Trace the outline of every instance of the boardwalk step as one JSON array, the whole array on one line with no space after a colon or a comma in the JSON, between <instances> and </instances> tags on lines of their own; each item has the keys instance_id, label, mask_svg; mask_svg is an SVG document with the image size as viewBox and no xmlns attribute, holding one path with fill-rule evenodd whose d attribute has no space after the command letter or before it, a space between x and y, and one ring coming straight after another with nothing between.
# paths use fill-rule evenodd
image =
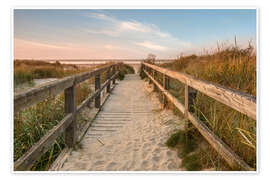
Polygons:
<instances>
[{"instance_id":1,"label":"boardwalk step","mask_svg":"<svg viewBox=\"0 0 270 180\"><path fill-rule=\"evenodd\" d=\"M106 124L104 125L109 124L127 124L124 122L120 122L112 121L112 122L100 120L98 121L94 121L92 125L96 125L101 124L99 125Z\"/></svg>"},{"instance_id":2,"label":"boardwalk step","mask_svg":"<svg viewBox=\"0 0 270 180\"><path fill-rule=\"evenodd\" d=\"M113 126L109 125L111 126L105 125L94 125L90 127L97 128L120 128L124 126Z\"/></svg>"},{"instance_id":3,"label":"boardwalk step","mask_svg":"<svg viewBox=\"0 0 270 180\"><path fill-rule=\"evenodd\" d=\"M90 129L90 131L104 131L115 132L117 130L105 129Z\"/></svg>"},{"instance_id":4,"label":"boardwalk step","mask_svg":"<svg viewBox=\"0 0 270 180\"><path fill-rule=\"evenodd\" d=\"M109 118L114 119L118 118L121 119L130 118L130 116L126 117L121 117L113 116L115 117L107 116L108 117L101 116L97 116L96 120L97 119L103 119L101 118L108 119Z\"/></svg>"}]
</instances>

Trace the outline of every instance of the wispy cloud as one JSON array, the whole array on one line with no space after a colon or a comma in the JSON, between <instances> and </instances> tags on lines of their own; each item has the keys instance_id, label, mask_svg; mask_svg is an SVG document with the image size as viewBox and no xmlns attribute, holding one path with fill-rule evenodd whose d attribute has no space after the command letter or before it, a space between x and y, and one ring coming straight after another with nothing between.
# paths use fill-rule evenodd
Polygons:
<instances>
[{"instance_id":1,"label":"wispy cloud","mask_svg":"<svg viewBox=\"0 0 270 180\"><path fill-rule=\"evenodd\" d=\"M168 48L160 45L156 44L153 43L148 41L143 41L145 42L139 42L133 43L139 46L141 46L149 49L161 51L165 51L169 49Z\"/></svg>"},{"instance_id":2,"label":"wispy cloud","mask_svg":"<svg viewBox=\"0 0 270 180\"><path fill-rule=\"evenodd\" d=\"M176 54L176 52L179 52L179 49L183 50L191 46L191 43L180 40L177 38L172 36L170 33L162 31L157 25L150 23L141 22L134 20L122 20L106 14L98 12L99 13L88 13L87 17L96 19L100 20L98 26L92 25L94 24L89 24L89 28L84 29L87 33L95 35L104 35L109 37L111 37L115 40L117 39L118 43L121 41L123 48L123 42L125 45L125 47L129 47L130 49L143 51L145 53L154 53L166 56L166 54ZM108 48L112 50L114 48L110 46ZM100 37L105 38L104 36Z\"/></svg>"},{"instance_id":3,"label":"wispy cloud","mask_svg":"<svg viewBox=\"0 0 270 180\"><path fill-rule=\"evenodd\" d=\"M91 18L92 18L103 20L109 21L113 21L117 20L107 15L100 13L86 13L88 14L84 14L84 16Z\"/></svg>"},{"instance_id":4,"label":"wispy cloud","mask_svg":"<svg viewBox=\"0 0 270 180\"><path fill-rule=\"evenodd\" d=\"M123 21L115 18L111 16L106 15L101 13L88 13L86 16L90 18L93 18L105 21L111 23L109 27L106 27L105 31L104 29L96 31L91 30L90 33L94 33L98 32L99 34L103 34L111 36L119 36L124 32L131 32L144 33L153 34L161 38L165 38L170 37L172 36L168 33L166 32L161 32L161 31L156 25L152 24L143 23L133 20L127 21ZM107 32L109 31L110 33Z\"/></svg>"}]
</instances>

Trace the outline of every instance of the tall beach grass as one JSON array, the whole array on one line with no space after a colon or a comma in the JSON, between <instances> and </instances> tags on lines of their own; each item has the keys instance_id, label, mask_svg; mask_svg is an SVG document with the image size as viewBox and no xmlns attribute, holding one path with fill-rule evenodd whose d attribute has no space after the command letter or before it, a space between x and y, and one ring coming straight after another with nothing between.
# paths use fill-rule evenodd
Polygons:
<instances>
[{"instance_id":1,"label":"tall beach grass","mask_svg":"<svg viewBox=\"0 0 270 180\"><path fill-rule=\"evenodd\" d=\"M218 50L213 54L183 56L170 63L162 64L161 66L175 71L187 73L200 79L216 83L251 95L256 96L256 55L253 50L252 45L245 49L241 49L233 46ZM257 134L256 121L209 97L199 92L198 92L193 105L194 114L202 121L235 152L247 163L256 170L256 136ZM197 152L197 157L200 161L197 162L201 164L201 169L215 168L217 170L231 170L224 160L222 159L210 145L203 143L204 144L197 147L201 150ZM177 98L180 102L184 103L184 84L181 83L171 78L170 83L170 93ZM197 130L192 125L191 127L192 134L197 140L198 144L202 144L203 138ZM162 83L162 76L158 75L159 83ZM182 117L182 114L174 110L176 112Z\"/></svg>"}]
</instances>

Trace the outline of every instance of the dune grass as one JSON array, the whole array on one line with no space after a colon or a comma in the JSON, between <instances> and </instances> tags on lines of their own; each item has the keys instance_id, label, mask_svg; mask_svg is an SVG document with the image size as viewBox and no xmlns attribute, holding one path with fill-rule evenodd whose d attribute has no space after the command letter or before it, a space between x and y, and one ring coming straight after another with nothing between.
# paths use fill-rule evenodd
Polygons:
<instances>
[{"instance_id":1,"label":"dune grass","mask_svg":"<svg viewBox=\"0 0 270 180\"><path fill-rule=\"evenodd\" d=\"M14 115L14 150L13 152L15 161L21 157L26 152L51 129L61 121L65 117L64 108L64 92L54 97L50 97L37 104L23 110L15 114ZM48 78L55 77L60 78L80 72L90 70L89 68L77 69L72 66L63 66L57 63L55 65L40 61L14 61L14 82L18 84L25 83L31 83L32 80L36 78ZM31 170L40 171L47 170L65 147L64 138L63 134L58 137L54 144L34 165ZM77 106L82 103L85 99L93 93L94 85L94 77L81 83L76 86L76 102ZM77 115L78 128L82 128L89 120L81 114ZM124 73L122 74L132 73L132 68L125 66L119 70ZM101 83L106 82L106 72L101 73ZM28 76L30 78L23 78ZM64 69L68 67L69 69Z\"/></svg>"},{"instance_id":2,"label":"dune grass","mask_svg":"<svg viewBox=\"0 0 270 180\"><path fill-rule=\"evenodd\" d=\"M256 96L256 54L252 53L252 47L245 49L241 49L233 47L229 47L218 51L215 53L201 56L193 55L179 58L172 62L161 65L161 66L172 70L186 73L201 79L217 83L226 87L228 87ZM198 91L193 107L195 115L202 121L235 152L247 163L252 167L256 169L256 121L209 97L199 92ZM198 158L202 169L215 167L218 170L231 170L226 163L209 144L206 150L201 150ZM181 83L171 78L169 92L181 102L184 103L184 84ZM200 133L196 133L198 145L203 139L200 134ZM158 82L162 83L162 77L160 74Z\"/></svg>"}]
</instances>

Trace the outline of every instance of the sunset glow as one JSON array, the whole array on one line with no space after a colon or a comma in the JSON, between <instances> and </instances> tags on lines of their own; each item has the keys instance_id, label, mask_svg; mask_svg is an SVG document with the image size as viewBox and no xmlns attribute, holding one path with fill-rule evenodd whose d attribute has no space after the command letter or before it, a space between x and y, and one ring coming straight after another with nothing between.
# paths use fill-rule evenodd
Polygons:
<instances>
[{"instance_id":1,"label":"sunset glow","mask_svg":"<svg viewBox=\"0 0 270 180\"><path fill-rule=\"evenodd\" d=\"M249 39L256 43L256 10L169 10L30 10L14 10L14 59L82 59L139 58L144 58L150 53L156 54L158 58L173 58L180 54L200 53L206 47L210 49L216 47L217 42L229 44L234 41L234 36L236 36L239 45L245 46Z\"/></svg>"}]
</instances>

